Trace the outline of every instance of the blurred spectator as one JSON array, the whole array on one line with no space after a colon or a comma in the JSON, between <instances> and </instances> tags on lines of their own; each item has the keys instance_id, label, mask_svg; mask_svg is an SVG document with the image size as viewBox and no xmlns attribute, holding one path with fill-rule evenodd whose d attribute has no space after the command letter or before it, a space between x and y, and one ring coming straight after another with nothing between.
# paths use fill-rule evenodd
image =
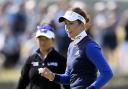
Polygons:
<instances>
[{"instance_id":1,"label":"blurred spectator","mask_svg":"<svg viewBox=\"0 0 128 89\"><path fill-rule=\"evenodd\" d=\"M18 36L23 35L26 30L27 21L26 18L27 20L24 6L24 3L23 3L19 6L19 10L15 13L12 13L12 18L11 16L12 20L13 18L11 26L11 30L14 36L15 35L16 37L20 37Z\"/></svg>"},{"instance_id":2,"label":"blurred spectator","mask_svg":"<svg viewBox=\"0 0 128 89\"><path fill-rule=\"evenodd\" d=\"M22 39L20 46L21 44L20 49L20 59L19 63L21 67L25 62L28 57L29 54L30 56L33 52L34 54L34 52L37 48L37 46L35 38L34 39L35 33L34 35L32 30L32 32L29 31L24 35L23 40Z\"/></svg>"},{"instance_id":3,"label":"blurred spectator","mask_svg":"<svg viewBox=\"0 0 128 89\"><path fill-rule=\"evenodd\" d=\"M122 18L123 20L121 24L119 25L123 27L122 28L120 31L121 34L121 30L123 30L125 34L125 37L123 42L121 44L120 42L119 53L119 60L118 64L119 62L118 67L118 72L120 75L124 74L122 75L127 75L128 73L128 69L127 71L128 65L128 53L127 55L128 51L128 10L127 10L123 13Z\"/></svg>"},{"instance_id":4,"label":"blurred spectator","mask_svg":"<svg viewBox=\"0 0 128 89\"><path fill-rule=\"evenodd\" d=\"M5 56L5 58L4 67L9 68L14 67L17 63L19 59L20 55L20 42L23 35L26 29L26 24L27 26L25 11L24 7L24 3L20 4L19 8L18 9L16 5L16 8L15 6L13 7L12 5L14 12L10 12L9 14L10 18L9 21L10 19L9 23L10 21L9 26L10 26L9 30L10 30L7 35L5 39L5 43L4 46L3 53ZM11 7L10 11L12 9Z\"/></svg>"},{"instance_id":5,"label":"blurred spectator","mask_svg":"<svg viewBox=\"0 0 128 89\"><path fill-rule=\"evenodd\" d=\"M20 43L19 43L17 38L11 33L10 33L6 36L5 43L3 51L4 56L5 54L5 58L4 67L7 68L11 68L15 66L18 61L20 54L19 56L20 48L19 50L20 46Z\"/></svg>"},{"instance_id":6,"label":"blurred spectator","mask_svg":"<svg viewBox=\"0 0 128 89\"><path fill-rule=\"evenodd\" d=\"M118 56L117 51L117 49L116 49L118 45L117 38L117 36L116 31L119 20L120 19L118 15L117 16L117 12L118 8L116 3L114 2L109 2L111 1L107 2L106 6L107 10L106 15L107 19L106 17L107 21L107 26L104 30L103 35L103 41L102 46L103 44L104 51L108 60L108 61L113 69L113 72L116 67L117 63L117 54Z\"/></svg>"},{"instance_id":7,"label":"blurred spectator","mask_svg":"<svg viewBox=\"0 0 128 89\"><path fill-rule=\"evenodd\" d=\"M66 33L64 24L59 24L58 19L61 15L62 16L69 6L68 7L68 3L65 2L67 1L62 0L58 0L57 5L58 5L58 9L57 13L56 13L54 18L53 21L55 24L55 28L56 28L55 32L57 40L57 45L56 43L59 52L63 55L66 56L67 49L69 45L70 41L70 37L69 39Z\"/></svg>"},{"instance_id":8,"label":"blurred spectator","mask_svg":"<svg viewBox=\"0 0 128 89\"><path fill-rule=\"evenodd\" d=\"M27 31L29 31L32 32L39 21L40 17L40 14L38 10L35 9L37 9L36 6L36 2L33 0L24 0L27 1L23 3L25 3L25 9L27 17L27 28L26 26ZM26 32L28 33L30 32ZM38 5L37 4L37 6L38 6ZM42 4L42 6L43 6L43 5Z\"/></svg>"},{"instance_id":9,"label":"blurred spectator","mask_svg":"<svg viewBox=\"0 0 128 89\"><path fill-rule=\"evenodd\" d=\"M108 23L107 22L106 9L105 3L103 2L97 2L96 4L95 2L94 9L96 12L96 14L93 21L94 21L93 24L94 22L93 31L93 35L96 41L101 45L103 41L102 37L103 39L103 32L105 28L106 28Z\"/></svg>"},{"instance_id":10,"label":"blurred spectator","mask_svg":"<svg viewBox=\"0 0 128 89\"><path fill-rule=\"evenodd\" d=\"M2 52L4 46L5 38L5 28L7 24L6 20L7 22L5 15L6 15L5 12L5 5L0 4L0 42L1 40L0 45L0 67L3 63L4 61L4 54L3 56Z\"/></svg>"},{"instance_id":11,"label":"blurred spectator","mask_svg":"<svg viewBox=\"0 0 128 89\"><path fill-rule=\"evenodd\" d=\"M113 71L116 67L117 63L117 54L118 56L117 52L118 54L116 47L117 49L118 43L116 31L119 20L120 19L118 15L117 16L117 12L118 8L116 3L111 1L111 2L109 1L107 2L97 2L94 7L95 7L96 13L96 17L95 15L94 20L93 35L95 39L103 48L103 50L108 60L108 61L113 69Z\"/></svg>"},{"instance_id":12,"label":"blurred spectator","mask_svg":"<svg viewBox=\"0 0 128 89\"><path fill-rule=\"evenodd\" d=\"M38 17L37 17L39 21L38 23L40 23L45 17L46 16L47 16L49 6L48 8L48 6L46 2L42 0L38 3L39 7L38 5L39 12ZM47 18L47 19L48 19L49 18Z\"/></svg>"},{"instance_id":13,"label":"blurred spectator","mask_svg":"<svg viewBox=\"0 0 128 89\"><path fill-rule=\"evenodd\" d=\"M70 1L70 8L73 8L78 7L82 9L86 9L87 11L87 6L85 2L77 0L73 1Z\"/></svg>"}]
</instances>

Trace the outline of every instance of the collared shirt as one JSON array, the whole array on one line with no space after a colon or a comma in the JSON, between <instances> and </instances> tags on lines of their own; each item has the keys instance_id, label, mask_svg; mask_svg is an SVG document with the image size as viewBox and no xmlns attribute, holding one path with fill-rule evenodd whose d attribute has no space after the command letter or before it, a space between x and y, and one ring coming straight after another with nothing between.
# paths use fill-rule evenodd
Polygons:
<instances>
[{"instance_id":1,"label":"collared shirt","mask_svg":"<svg viewBox=\"0 0 128 89\"><path fill-rule=\"evenodd\" d=\"M26 88L30 83L30 89L61 89L60 85L50 81L44 77L42 77L39 73L38 69L44 67L45 67L49 68L52 72L61 74L64 73L66 65L66 59L62 56L55 50L52 48L49 52L47 56L47 57L42 59L39 55L40 54L40 50L38 49L34 54L30 55L22 69L21 76L18 84L17 89L26 89Z\"/></svg>"},{"instance_id":2,"label":"collared shirt","mask_svg":"<svg viewBox=\"0 0 128 89\"><path fill-rule=\"evenodd\" d=\"M50 48L48 51L48 54L46 56L45 54L43 58L40 51L40 50L39 48L36 52L39 57L44 61L48 55L53 49L54 48Z\"/></svg>"},{"instance_id":3,"label":"collared shirt","mask_svg":"<svg viewBox=\"0 0 128 89\"><path fill-rule=\"evenodd\" d=\"M112 77L113 76L112 71L106 60L101 51L101 49L98 44L91 39L89 38L91 37L87 36L85 31L83 31L77 36L76 37L74 41L70 44L68 49L67 66L65 73L66 74L61 75L57 74L56 73L54 81L57 82L64 84L70 84L71 89L85 89L89 86L93 86L94 88L95 89L99 89L109 81ZM98 77L96 77L97 69L99 70L100 74ZM77 47L76 45L77 43Z\"/></svg>"},{"instance_id":4,"label":"collared shirt","mask_svg":"<svg viewBox=\"0 0 128 89\"><path fill-rule=\"evenodd\" d=\"M80 42L83 38L87 36L87 32L86 34L85 30L81 32L75 37L74 42L76 44Z\"/></svg>"}]
</instances>

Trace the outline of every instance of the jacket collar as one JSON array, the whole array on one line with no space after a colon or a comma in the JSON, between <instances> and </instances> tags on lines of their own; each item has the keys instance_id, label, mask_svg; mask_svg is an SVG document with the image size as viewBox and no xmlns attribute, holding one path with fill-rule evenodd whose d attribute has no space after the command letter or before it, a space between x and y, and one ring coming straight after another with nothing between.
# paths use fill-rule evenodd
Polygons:
<instances>
[{"instance_id":1,"label":"jacket collar","mask_svg":"<svg viewBox=\"0 0 128 89\"><path fill-rule=\"evenodd\" d=\"M49 54L51 54L52 51L54 51L54 48L50 48L47 55L43 58L42 58L40 50L41 49L37 49L36 54L37 52L37 54L41 59L45 59Z\"/></svg>"},{"instance_id":2,"label":"jacket collar","mask_svg":"<svg viewBox=\"0 0 128 89\"><path fill-rule=\"evenodd\" d=\"M86 34L85 30L81 32L75 37L75 38L73 42L74 42L75 45L79 43L83 38L87 36L87 32Z\"/></svg>"}]
</instances>

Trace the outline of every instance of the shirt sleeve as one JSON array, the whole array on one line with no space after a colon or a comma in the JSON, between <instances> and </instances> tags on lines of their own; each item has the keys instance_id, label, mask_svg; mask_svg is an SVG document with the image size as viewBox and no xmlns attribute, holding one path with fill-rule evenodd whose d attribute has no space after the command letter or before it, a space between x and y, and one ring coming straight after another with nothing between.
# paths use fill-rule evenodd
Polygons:
<instances>
[{"instance_id":1,"label":"shirt sleeve","mask_svg":"<svg viewBox=\"0 0 128 89\"><path fill-rule=\"evenodd\" d=\"M70 71L68 67L67 66L64 74L55 74L54 82L61 83L59 84L69 85L70 79Z\"/></svg>"},{"instance_id":2,"label":"shirt sleeve","mask_svg":"<svg viewBox=\"0 0 128 89\"><path fill-rule=\"evenodd\" d=\"M106 60L101 51L101 48L95 43L88 43L86 46L86 54L90 61L96 66L100 73L100 74L96 80L91 86L93 86L97 89L99 89L104 85L112 78L113 74L111 69Z\"/></svg>"},{"instance_id":3,"label":"shirt sleeve","mask_svg":"<svg viewBox=\"0 0 128 89\"><path fill-rule=\"evenodd\" d=\"M17 88L18 89L26 89L27 85L28 85L30 80L29 79L29 74L30 64L29 60L30 62L30 58L28 58L25 64L22 69L21 74L21 78L20 76L19 82Z\"/></svg>"}]
</instances>

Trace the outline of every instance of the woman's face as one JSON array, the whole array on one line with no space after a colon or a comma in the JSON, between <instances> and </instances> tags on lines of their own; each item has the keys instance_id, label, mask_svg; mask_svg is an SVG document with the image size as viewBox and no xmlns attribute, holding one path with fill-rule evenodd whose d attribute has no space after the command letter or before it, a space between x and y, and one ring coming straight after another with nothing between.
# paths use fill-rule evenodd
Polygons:
<instances>
[{"instance_id":1,"label":"woman's face","mask_svg":"<svg viewBox=\"0 0 128 89\"><path fill-rule=\"evenodd\" d=\"M41 36L37 38L38 40L39 45L40 49L45 51L52 47L53 47L53 40L48 38L44 36Z\"/></svg>"},{"instance_id":2,"label":"woman's face","mask_svg":"<svg viewBox=\"0 0 128 89\"><path fill-rule=\"evenodd\" d=\"M65 28L68 35L71 39L73 39L80 33L81 27L81 25L77 22L79 21L70 21L66 20L64 21L65 25Z\"/></svg>"}]
</instances>

